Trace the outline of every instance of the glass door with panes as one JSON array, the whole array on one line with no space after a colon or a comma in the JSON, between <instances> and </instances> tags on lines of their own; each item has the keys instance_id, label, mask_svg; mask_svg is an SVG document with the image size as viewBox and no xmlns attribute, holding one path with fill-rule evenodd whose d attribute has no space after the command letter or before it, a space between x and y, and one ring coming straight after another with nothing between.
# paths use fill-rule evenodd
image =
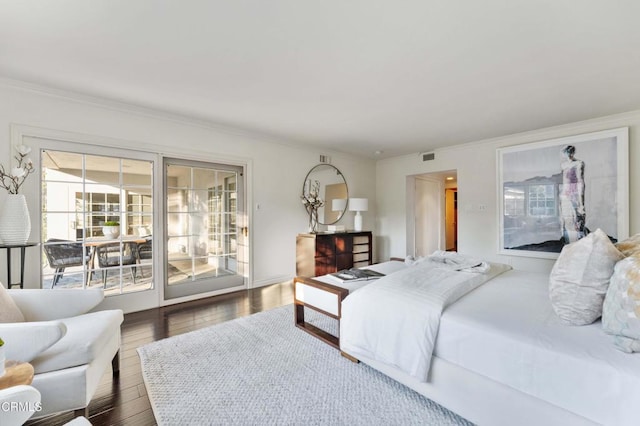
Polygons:
<instances>
[{"instance_id":1,"label":"glass door with panes","mask_svg":"<svg viewBox=\"0 0 640 426\"><path fill-rule=\"evenodd\" d=\"M246 259L244 197L243 168L238 166L197 162L166 158L164 170L166 226L167 243L165 256L166 262L165 298L173 298L245 286Z\"/></svg>"},{"instance_id":2,"label":"glass door with panes","mask_svg":"<svg viewBox=\"0 0 640 426\"><path fill-rule=\"evenodd\" d=\"M148 290L153 288L152 246L153 212L153 162L128 158L44 149L41 153L42 222L41 226L43 258L42 269L42 288L74 288L103 287L107 296Z\"/></svg>"}]
</instances>

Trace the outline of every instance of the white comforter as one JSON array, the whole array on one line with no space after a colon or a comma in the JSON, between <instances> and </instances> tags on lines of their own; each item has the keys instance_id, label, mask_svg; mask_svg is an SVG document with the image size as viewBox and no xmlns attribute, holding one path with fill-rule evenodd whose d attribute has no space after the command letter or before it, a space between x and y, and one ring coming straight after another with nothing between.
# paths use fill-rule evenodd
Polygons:
<instances>
[{"instance_id":1,"label":"white comforter","mask_svg":"<svg viewBox=\"0 0 640 426\"><path fill-rule=\"evenodd\" d=\"M478 286L500 273L510 269L508 265L492 264L448 253L437 253L433 256L420 260L410 267L386 276L349 295L342 303L342 314L340 324L340 338L341 350L355 357L365 356L392 365L421 381L427 381L432 353L439 327L440 316L444 308Z\"/></svg>"}]
</instances>

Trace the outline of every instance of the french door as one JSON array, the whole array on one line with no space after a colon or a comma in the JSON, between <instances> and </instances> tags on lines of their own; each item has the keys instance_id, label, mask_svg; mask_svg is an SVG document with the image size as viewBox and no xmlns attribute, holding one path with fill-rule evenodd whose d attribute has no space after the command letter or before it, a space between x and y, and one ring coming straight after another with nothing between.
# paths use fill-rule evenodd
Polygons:
<instances>
[{"instance_id":1,"label":"french door","mask_svg":"<svg viewBox=\"0 0 640 426\"><path fill-rule=\"evenodd\" d=\"M43 288L74 288L103 287L107 296L153 289L154 282L151 252L145 262L138 257L139 247L153 243L153 161L142 157L131 158L134 154L126 152L126 156L89 154L79 151L56 149L41 149L40 156L42 213L41 218L41 244L44 259L41 276Z\"/></svg>"},{"instance_id":2,"label":"french door","mask_svg":"<svg viewBox=\"0 0 640 426\"><path fill-rule=\"evenodd\" d=\"M164 158L165 228L166 243L165 254L165 300L234 288L244 288L247 268L246 220L244 194L243 168L239 166Z\"/></svg>"},{"instance_id":3,"label":"french door","mask_svg":"<svg viewBox=\"0 0 640 426\"><path fill-rule=\"evenodd\" d=\"M106 297L101 306L105 309L118 308L131 312L182 301L180 297L197 298L197 294L209 295L246 288L250 268L245 203L245 166L167 159L160 153L134 150L126 143L99 137L12 124L12 139L15 145L24 144L31 148L31 157L36 173L20 188L32 210L32 238L40 241L40 256L26 258L30 263L24 278L34 281L40 280L42 287L55 289L100 287L104 289Z\"/></svg>"}]
</instances>

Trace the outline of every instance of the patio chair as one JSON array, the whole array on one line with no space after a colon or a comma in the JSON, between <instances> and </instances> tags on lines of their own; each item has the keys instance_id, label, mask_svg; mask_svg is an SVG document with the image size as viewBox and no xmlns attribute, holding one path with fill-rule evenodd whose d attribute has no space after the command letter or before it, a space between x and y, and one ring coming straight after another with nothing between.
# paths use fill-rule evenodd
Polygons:
<instances>
[{"instance_id":1,"label":"patio chair","mask_svg":"<svg viewBox=\"0 0 640 426\"><path fill-rule=\"evenodd\" d=\"M141 264L140 271L141 277L144 277L144 271L142 265L142 260L152 260L153 256L152 236L145 237L145 242L138 242L138 258Z\"/></svg>"},{"instance_id":2,"label":"patio chair","mask_svg":"<svg viewBox=\"0 0 640 426\"><path fill-rule=\"evenodd\" d=\"M119 242L113 242L100 245L96 247L96 258L97 256L99 266L102 270L103 287L106 288L107 276L110 268L113 267L128 265L136 265L139 263L138 248L138 243L131 241L126 241L122 243L122 249ZM136 281L136 267L132 267L130 270L134 285Z\"/></svg>"},{"instance_id":3,"label":"patio chair","mask_svg":"<svg viewBox=\"0 0 640 426\"><path fill-rule=\"evenodd\" d=\"M55 269L55 274L52 283L52 289L63 276L65 269L69 267L82 266L87 265L90 259L89 248L82 248L82 243L66 240L52 238L46 241L44 245L44 250L50 267Z\"/></svg>"},{"instance_id":4,"label":"patio chair","mask_svg":"<svg viewBox=\"0 0 640 426\"><path fill-rule=\"evenodd\" d=\"M146 237L145 242L141 243L138 243L138 251L139 259L142 260L148 260L152 259L152 238L150 237Z\"/></svg>"}]
</instances>

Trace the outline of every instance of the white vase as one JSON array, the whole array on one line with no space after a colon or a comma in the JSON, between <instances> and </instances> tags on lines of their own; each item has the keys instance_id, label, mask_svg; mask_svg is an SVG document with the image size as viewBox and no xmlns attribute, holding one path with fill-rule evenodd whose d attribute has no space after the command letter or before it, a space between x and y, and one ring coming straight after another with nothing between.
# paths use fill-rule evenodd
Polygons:
<instances>
[{"instance_id":1,"label":"white vase","mask_svg":"<svg viewBox=\"0 0 640 426\"><path fill-rule=\"evenodd\" d=\"M317 215L317 210L313 209L312 209L309 214L309 221L308 232L311 233L317 233L318 224Z\"/></svg>"},{"instance_id":2,"label":"white vase","mask_svg":"<svg viewBox=\"0 0 640 426\"><path fill-rule=\"evenodd\" d=\"M103 226L102 228L103 234L106 238L111 239L115 239L116 237L117 239L120 234L120 227L118 226Z\"/></svg>"},{"instance_id":3,"label":"white vase","mask_svg":"<svg viewBox=\"0 0 640 426\"><path fill-rule=\"evenodd\" d=\"M31 229L31 225L27 203L24 195L20 194L9 194L0 208L0 239L4 245L18 245L26 243L30 235Z\"/></svg>"}]
</instances>

